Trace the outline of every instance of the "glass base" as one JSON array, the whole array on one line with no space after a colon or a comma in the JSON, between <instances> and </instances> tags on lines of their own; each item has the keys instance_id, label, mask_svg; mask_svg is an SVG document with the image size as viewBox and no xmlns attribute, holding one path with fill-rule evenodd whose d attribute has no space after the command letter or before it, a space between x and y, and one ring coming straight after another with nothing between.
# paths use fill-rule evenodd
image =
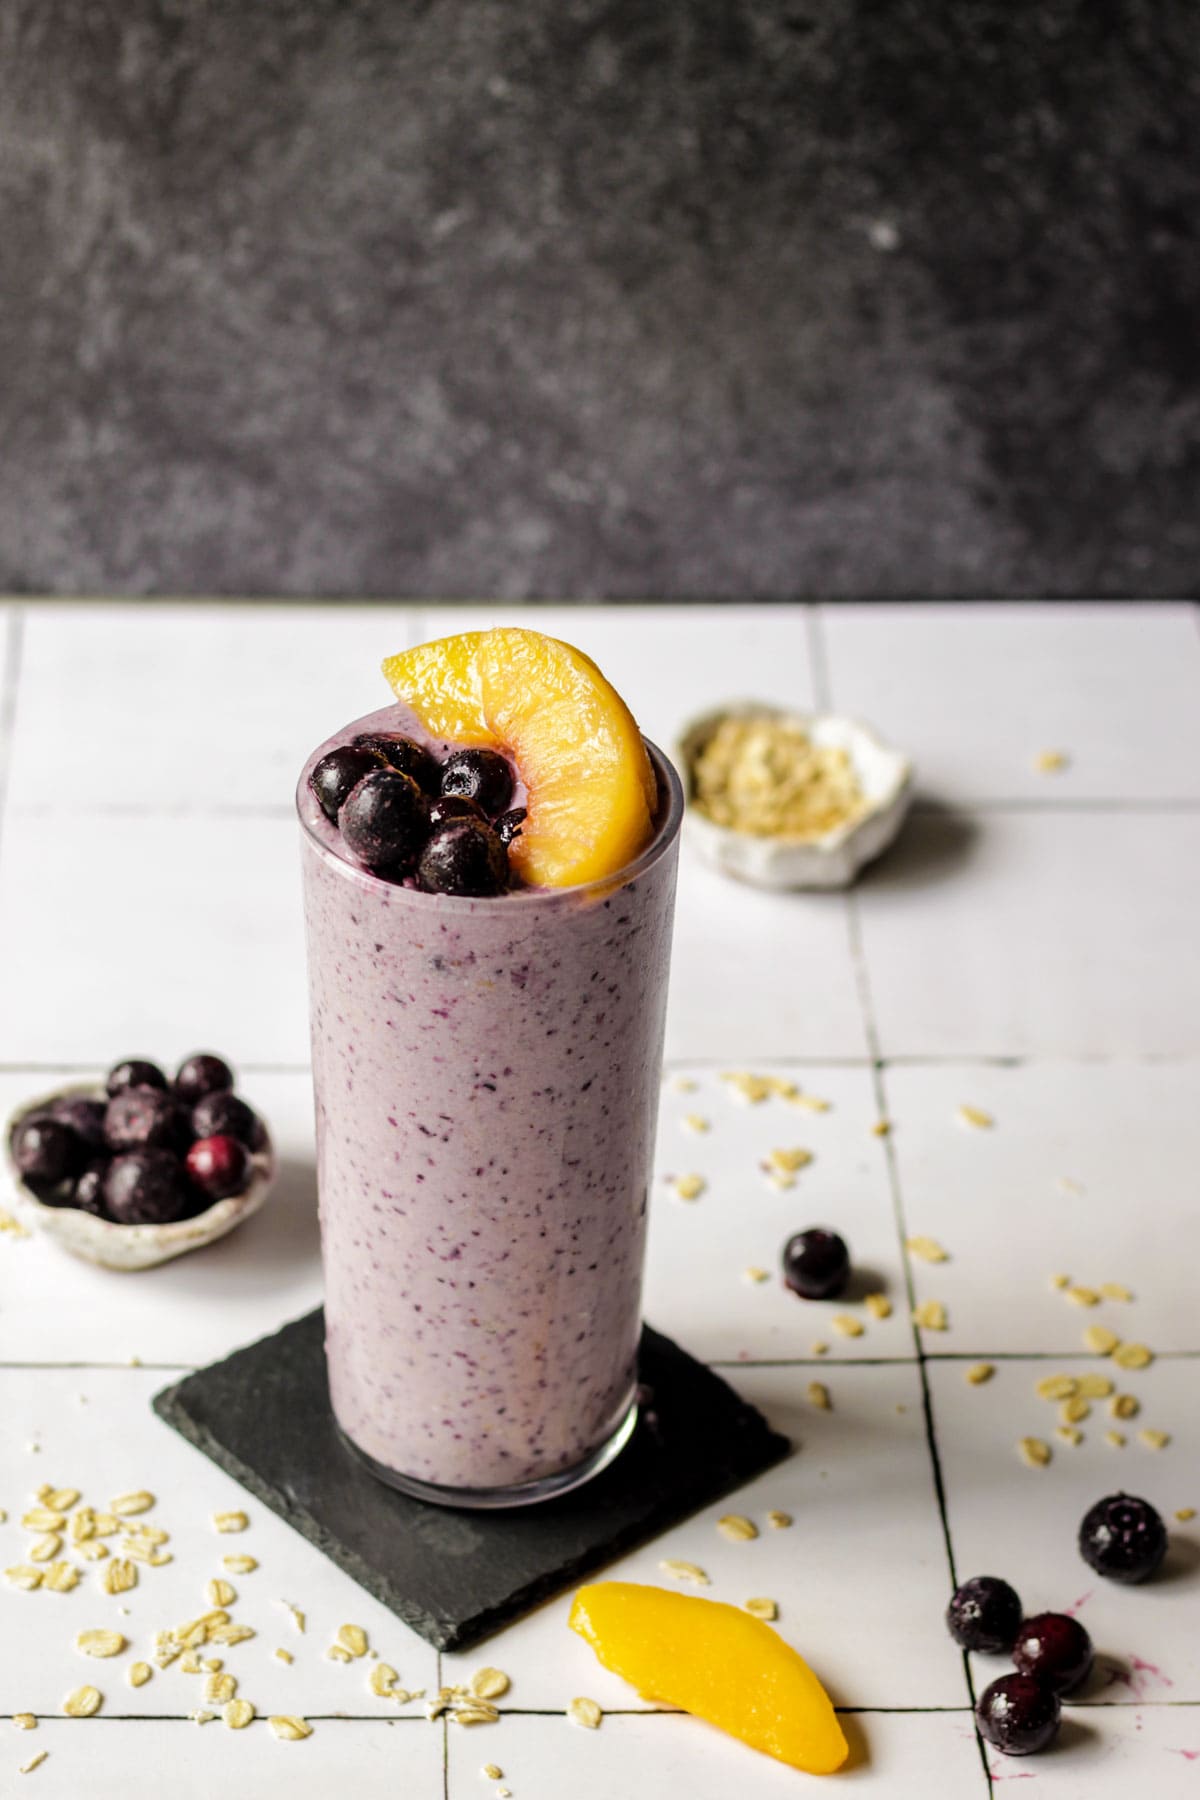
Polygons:
<instances>
[{"instance_id":1,"label":"glass base","mask_svg":"<svg viewBox=\"0 0 1200 1800\"><path fill-rule=\"evenodd\" d=\"M582 1462L569 1469L526 1483L494 1488L454 1488L426 1482L394 1471L380 1464L355 1444L338 1425L338 1434L349 1452L379 1480L399 1492L427 1503L458 1509L487 1510L522 1507L553 1499L586 1483L612 1462L630 1440L637 1422L638 1412L636 1398L616 1430L603 1445Z\"/></svg>"}]
</instances>

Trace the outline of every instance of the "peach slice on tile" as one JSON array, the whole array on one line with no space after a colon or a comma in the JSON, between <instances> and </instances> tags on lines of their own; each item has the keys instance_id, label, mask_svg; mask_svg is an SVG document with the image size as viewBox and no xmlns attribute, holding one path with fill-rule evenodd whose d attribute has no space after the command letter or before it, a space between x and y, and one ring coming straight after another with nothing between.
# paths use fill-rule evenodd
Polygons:
<instances>
[{"instance_id":1,"label":"peach slice on tile","mask_svg":"<svg viewBox=\"0 0 1200 1800\"><path fill-rule=\"evenodd\" d=\"M683 1708L774 1758L812 1774L833 1773L845 1762L849 1748L829 1697L806 1662L764 1620L723 1602L635 1583L603 1582L582 1587L573 1600L569 1623L591 1645L602 1664L633 1684L643 1697Z\"/></svg>"}]
</instances>

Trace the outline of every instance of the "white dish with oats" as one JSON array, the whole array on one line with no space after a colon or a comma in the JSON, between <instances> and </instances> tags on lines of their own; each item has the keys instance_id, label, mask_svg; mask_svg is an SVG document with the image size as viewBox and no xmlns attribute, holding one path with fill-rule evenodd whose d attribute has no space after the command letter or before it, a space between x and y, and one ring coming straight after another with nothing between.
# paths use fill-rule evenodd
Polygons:
<instances>
[{"instance_id":1,"label":"white dish with oats","mask_svg":"<svg viewBox=\"0 0 1200 1800\"><path fill-rule=\"evenodd\" d=\"M755 885L781 890L834 889L849 886L860 870L893 842L904 821L912 797L913 763L861 722L835 714L800 714L757 701L730 702L689 722L675 747L688 801L683 830L700 855L727 874Z\"/></svg>"}]
</instances>

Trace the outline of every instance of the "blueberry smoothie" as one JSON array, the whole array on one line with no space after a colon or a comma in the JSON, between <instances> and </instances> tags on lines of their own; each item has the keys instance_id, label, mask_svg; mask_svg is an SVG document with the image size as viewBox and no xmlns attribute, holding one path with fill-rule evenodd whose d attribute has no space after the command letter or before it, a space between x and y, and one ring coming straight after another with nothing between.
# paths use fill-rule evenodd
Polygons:
<instances>
[{"instance_id":1,"label":"blueberry smoothie","mask_svg":"<svg viewBox=\"0 0 1200 1800\"><path fill-rule=\"evenodd\" d=\"M310 757L297 791L302 830L328 1362L332 1405L343 1435L381 1477L417 1495L458 1505L509 1505L543 1497L583 1481L617 1452L633 1425L646 1210L655 1130L682 796L673 770L652 751L656 798L648 843L612 876L575 885L515 885L484 892L429 891L428 876L360 867L310 780L323 759L374 733L404 737L444 768L455 746L432 735L410 709L396 705L345 728ZM517 771L507 811L537 806Z\"/></svg>"}]
</instances>

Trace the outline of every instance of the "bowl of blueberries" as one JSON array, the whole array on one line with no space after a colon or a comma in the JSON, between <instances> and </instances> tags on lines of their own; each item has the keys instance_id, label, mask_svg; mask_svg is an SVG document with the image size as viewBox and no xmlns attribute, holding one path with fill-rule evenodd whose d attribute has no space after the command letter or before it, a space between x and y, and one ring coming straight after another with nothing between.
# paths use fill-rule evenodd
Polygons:
<instances>
[{"instance_id":1,"label":"bowl of blueberries","mask_svg":"<svg viewBox=\"0 0 1200 1800\"><path fill-rule=\"evenodd\" d=\"M86 1260L117 1270L147 1269L221 1237L261 1208L275 1175L275 1157L263 1119L236 1093L234 1073L222 1057L203 1051L187 1057L171 1080L157 1064L135 1057L116 1063L102 1083L76 1082L21 1106L7 1123L5 1149L19 1217Z\"/></svg>"}]
</instances>

